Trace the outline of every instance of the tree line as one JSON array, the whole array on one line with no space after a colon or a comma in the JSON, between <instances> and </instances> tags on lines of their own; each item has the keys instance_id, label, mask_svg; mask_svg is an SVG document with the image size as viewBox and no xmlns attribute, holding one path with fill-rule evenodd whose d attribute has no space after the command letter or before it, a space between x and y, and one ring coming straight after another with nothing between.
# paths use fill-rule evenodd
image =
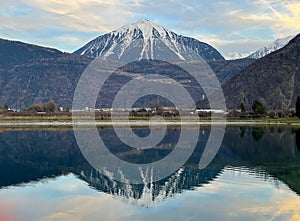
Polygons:
<instances>
[{"instance_id":1,"label":"tree line","mask_svg":"<svg viewBox=\"0 0 300 221\"><path fill-rule=\"evenodd\" d=\"M276 114L274 111L269 111L269 113L267 113L267 109L265 105L259 100L255 100L252 105L252 109L250 112L246 110L245 106L243 102L240 103L240 112L234 111L230 112L229 115L234 116L242 115L253 114L259 117L260 116L264 116L268 115L271 117L275 117L277 113L277 117L291 116L290 112L287 114L281 113L278 110ZM49 102L45 103L34 103L24 110L26 112L38 113L39 112L53 113L61 111L66 112L70 112L68 107L63 107L60 111L60 109L54 100L50 100ZM296 101L295 110L296 111L293 111L292 115L297 117L300 118L300 96L298 96ZM7 105L0 105L0 112L7 112L8 110L9 109ZM135 117L135 112L131 114Z\"/></svg>"},{"instance_id":2,"label":"tree line","mask_svg":"<svg viewBox=\"0 0 300 221\"><path fill-rule=\"evenodd\" d=\"M54 100L50 100L49 102L45 103L34 103L32 104L28 107L21 111L23 112L27 112L36 113L40 112L51 113L55 113L61 111L65 112L69 112L69 108L67 107L59 108L59 107ZM0 105L0 112L6 112L13 111L12 109L11 111L7 105Z\"/></svg>"},{"instance_id":3,"label":"tree line","mask_svg":"<svg viewBox=\"0 0 300 221\"><path fill-rule=\"evenodd\" d=\"M245 106L243 102L240 103L239 111L235 110L230 112L229 115L231 117L265 117L267 116L271 118L275 118L292 117L296 116L300 119L300 96L298 96L296 101L295 110L267 110L267 107L260 100L256 100L252 103L251 110L246 110Z\"/></svg>"}]
</instances>

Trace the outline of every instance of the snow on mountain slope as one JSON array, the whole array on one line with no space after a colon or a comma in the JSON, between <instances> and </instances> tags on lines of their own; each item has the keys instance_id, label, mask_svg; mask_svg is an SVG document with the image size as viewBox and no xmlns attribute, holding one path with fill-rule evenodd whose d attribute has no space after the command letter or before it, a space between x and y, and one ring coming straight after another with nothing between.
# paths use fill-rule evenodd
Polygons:
<instances>
[{"instance_id":1,"label":"snow on mountain slope","mask_svg":"<svg viewBox=\"0 0 300 221\"><path fill-rule=\"evenodd\" d=\"M99 57L106 59L120 60L125 61L147 59L158 59L165 60L166 57L169 60L198 60L202 58L208 60L224 60L223 56L215 49L209 45L192 38L179 35L147 20L141 20L139 21L98 37L73 53L94 58Z\"/></svg>"},{"instance_id":2,"label":"snow on mountain slope","mask_svg":"<svg viewBox=\"0 0 300 221\"><path fill-rule=\"evenodd\" d=\"M291 36L289 36L284 38L278 39L273 42L267 46L262 48L258 50L252 54L248 56L248 58L252 58L257 59L264 57L266 55L278 50L282 48L289 43L289 41L295 37L295 35Z\"/></svg>"},{"instance_id":3,"label":"snow on mountain slope","mask_svg":"<svg viewBox=\"0 0 300 221\"><path fill-rule=\"evenodd\" d=\"M231 52L229 52L227 56L224 57L228 60L235 60L244 58L244 56L237 52L233 51Z\"/></svg>"}]
</instances>

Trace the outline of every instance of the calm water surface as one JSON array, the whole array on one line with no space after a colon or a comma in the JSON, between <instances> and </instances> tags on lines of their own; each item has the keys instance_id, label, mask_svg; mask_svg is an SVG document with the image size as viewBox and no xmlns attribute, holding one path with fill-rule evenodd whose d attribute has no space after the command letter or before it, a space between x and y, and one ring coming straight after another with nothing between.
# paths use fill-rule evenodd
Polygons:
<instances>
[{"instance_id":1,"label":"calm water surface","mask_svg":"<svg viewBox=\"0 0 300 221\"><path fill-rule=\"evenodd\" d=\"M198 164L209 134L209 128L203 128L200 133L200 137L197 147L188 162L172 175L158 182L142 185L133 185L117 182L99 173L89 165L79 150L72 130L4 130L0 132L0 221L14 220L18 221L53 220L176 220L300 220L300 130L296 128L272 127L228 127L221 147L217 155L207 168L202 170L198 169ZM170 128L161 143L154 148L147 150L136 150L121 144L114 134L113 130L108 128L99 130L101 136L110 147L110 151L121 159L136 163L148 163L161 159L170 153L178 140L180 132L177 128ZM135 129L135 133L145 137L148 133L147 129Z\"/></svg>"}]
</instances>

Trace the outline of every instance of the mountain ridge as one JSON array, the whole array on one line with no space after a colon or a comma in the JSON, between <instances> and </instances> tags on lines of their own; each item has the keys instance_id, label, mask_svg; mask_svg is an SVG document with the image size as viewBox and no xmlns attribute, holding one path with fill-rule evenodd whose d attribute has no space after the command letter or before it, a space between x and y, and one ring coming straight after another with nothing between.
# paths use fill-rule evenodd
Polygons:
<instances>
[{"instance_id":1,"label":"mountain ridge","mask_svg":"<svg viewBox=\"0 0 300 221\"><path fill-rule=\"evenodd\" d=\"M37 45L26 43L19 41L4 39L0 38L0 48L3 53L0 53L0 65L4 67L4 66L7 67L15 63L19 64L29 62L33 60L45 58L59 58L57 57L63 56L64 53L56 49L47 47L42 47Z\"/></svg>"},{"instance_id":2,"label":"mountain ridge","mask_svg":"<svg viewBox=\"0 0 300 221\"><path fill-rule=\"evenodd\" d=\"M234 109L239 108L241 102L243 102L247 109L251 109L252 103L256 100L261 100L266 105L268 109L285 110L292 108L294 108L297 96L300 95L300 71L299 67L300 59L300 34L299 34L294 38L284 47L265 56L251 64L244 70L233 77L223 85L223 91L225 95L227 107L230 109Z\"/></svg>"},{"instance_id":3,"label":"mountain ridge","mask_svg":"<svg viewBox=\"0 0 300 221\"><path fill-rule=\"evenodd\" d=\"M253 53L248 56L247 58L259 59L269 54L282 48L288 44L290 40L292 40L297 35L293 35L283 38L281 38L277 39L268 45L259 49Z\"/></svg>"}]
</instances>

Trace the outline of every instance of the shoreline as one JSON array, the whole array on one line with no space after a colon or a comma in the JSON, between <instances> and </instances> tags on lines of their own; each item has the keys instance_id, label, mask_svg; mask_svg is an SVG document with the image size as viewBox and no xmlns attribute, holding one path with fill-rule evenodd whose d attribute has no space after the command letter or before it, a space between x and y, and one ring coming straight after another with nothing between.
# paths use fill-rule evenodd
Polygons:
<instances>
[{"instance_id":1,"label":"shoreline","mask_svg":"<svg viewBox=\"0 0 300 221\"><path fill-rule=\"evenodd\" d=\"M72 126L79 127L90 127L95 126L97 127L106 126L113 127L111 126L123 127L127 127L134 126L138 127L155 126L153 127L162 126L212 126L210 125L217 126L261 126L266 125L266 126L270 125L274 126L278 125L279 126L300 126L300 122L276 121L270 121L254 120L244 121L246 120L241 121L235 120L236 121L224 120L216 120L212 121L208 120L202 121L197 121L181 120L183 121L175 120L158 121L138 120L130 120L130 123L123 120L118 121L113 123L110 121L94 121L96 122L88 121L84 121L76 122L75 124L71 121L54 120L48 121L50 120L4 120L0 121L0 127L48 127L74 127Z\"/></svg>"},{"instance_id":2,"label":"shoreline","mask_svg":"<svg viewBox=\"0 0 300 221\"><path fill-rule=\"evenodd\" d=\"M245 119L234 117L218 117L211 119L207 117L203 117L197 118L189 116L175 117L164 117L164 119L153 119L150 117L118 117L114 118L114 122L111 121L111 117L98 117L94 118L89 116L75 117L73 121L72 116L68 115L35 116L16 116L0 115L0 128L48 128L73 128L77 129L84 128L107 127L154 127L158 128L163 126L178 127L183 126L188 127L211 126L241 126L281 126L300 127L300 119L295 117L277 118L272 118L268 117L262 118L251 118Z\"/></svg>"}]
</instances>

